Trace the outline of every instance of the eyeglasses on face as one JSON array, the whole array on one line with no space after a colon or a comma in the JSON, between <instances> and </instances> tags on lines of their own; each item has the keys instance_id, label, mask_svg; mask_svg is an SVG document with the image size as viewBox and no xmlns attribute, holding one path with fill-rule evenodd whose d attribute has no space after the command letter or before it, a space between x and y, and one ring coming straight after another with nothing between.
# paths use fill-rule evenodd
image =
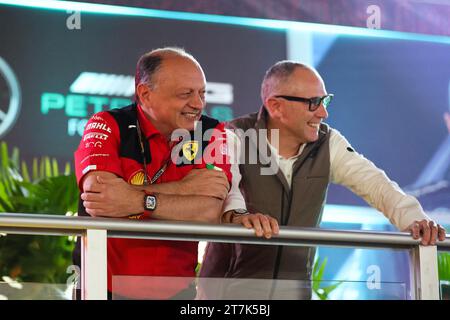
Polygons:
<instances>
[{"instance_id":1,"label":"eyeglasses on face","mask_svg":"<svg viewBox=\"0 0 450 320\"><path fill-rule=\"evenodd\" d=\"M333 94L327 94L327 95L320 97L306 98L293 96L283 95L277 95L274 97L278 98L282 98L289 101L302 102L309 103L309 111L313 112L314 111L318 109L321 104L323 104L326 110L334 96Z\"/></svg>"}]
</instances>

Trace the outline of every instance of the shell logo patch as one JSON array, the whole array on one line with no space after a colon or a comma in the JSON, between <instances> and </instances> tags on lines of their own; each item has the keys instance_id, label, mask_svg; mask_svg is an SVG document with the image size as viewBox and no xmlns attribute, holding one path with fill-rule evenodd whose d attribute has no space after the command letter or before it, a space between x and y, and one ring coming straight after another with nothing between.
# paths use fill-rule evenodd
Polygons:
<instances>
[{"instance_id":1,"label":"shell logo patch","mask_svg":"<svg viewBox=\"0 0 450 320\"><path fill-rule=\"evenodd\" d=\"M137 173L132 176L129 180L129 183L133 185L143 185L144 181L144 172L142 171L138 171Z\"/></svg>"},{"instance_id":2,"label":"shell logo patch","mask_svg":"<svg viewBox=\"0 0 450 320\"><path fill-rule=\"evenodd\" d=\"M191 161L195 158L198 152L199 147L197 141L191 141L193 140L186 142L182 147L183 156L188 160Z\"/></svg>"}]
</instances>

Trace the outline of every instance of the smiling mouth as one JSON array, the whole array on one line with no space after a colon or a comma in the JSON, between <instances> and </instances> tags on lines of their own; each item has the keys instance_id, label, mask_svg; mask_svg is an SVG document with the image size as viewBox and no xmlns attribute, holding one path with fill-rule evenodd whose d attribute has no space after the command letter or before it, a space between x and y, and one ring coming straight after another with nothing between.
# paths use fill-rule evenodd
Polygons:
<instances>
[{"instance_id":1,"label":"smiling mouth","mask_svg":"<svg viewBox=\"0 0 450 320\"><path fill-rule=\"evenodd\" d=\"M317 123L310 122L306 123L309 124L307 125L316 129L319 129L320 125L320 123Z\"/></svg>"},{"instance_id":2,"label":"smiling mouth","mask_svg":"<svg viewBox=\"0 0 450 320\"><path fill-rule=\"evenodd\" d=\"M201 112L199 111L195 112L182 112L181 114L186 118L190 120L196 120L200 118Z\"/></svg>"}]
</instances>

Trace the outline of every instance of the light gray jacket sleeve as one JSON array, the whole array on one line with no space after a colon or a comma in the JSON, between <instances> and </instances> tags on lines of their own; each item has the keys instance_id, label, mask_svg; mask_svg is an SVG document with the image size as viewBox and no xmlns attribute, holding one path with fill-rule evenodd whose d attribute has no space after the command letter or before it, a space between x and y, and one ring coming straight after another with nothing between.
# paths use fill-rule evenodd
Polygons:
<instances>
[{"instance_id":1,"label":"light gray jacket sleeve","mask_svg":"<svg viewBox=\"0 0 450 320\"><path fill-rule=\"evenodd\" d=\"M431 220L425 213L417 199L403 192L396 182L390 180L387 176L384 171L378 168L370 161L353 149L348 141L336 129L331 129L330 142L330 150L331 182L343 185L362 198L371 206L382 212L389 220L394 225L400 230L404 231L416 220Z\"/></svg>"}]
</instances>

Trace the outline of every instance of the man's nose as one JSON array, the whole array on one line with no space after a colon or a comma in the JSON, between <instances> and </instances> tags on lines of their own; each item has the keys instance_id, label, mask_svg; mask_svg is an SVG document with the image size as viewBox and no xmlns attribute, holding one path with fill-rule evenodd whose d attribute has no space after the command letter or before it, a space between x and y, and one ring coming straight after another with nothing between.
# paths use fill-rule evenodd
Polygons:
<instances>
[{"instance_id":1,"label":"man's nose","mask_svg":"<svg viewBox=\"0 0 450 320\"><path fill-rule=\"evenodd\" d=\"M328 117L328 113L326 108L325 107L323 103L322 103L316 111L315 113L316 117L323 119L326 119Z\"/></svg>"},{"instance_id":2,"label":"man's nose","mask_svg":"<svg viewBox=\"0 0 450 320\"><path fill-rule=\"evenodd\" d=\"M196 94L194 95L193 95L189 102L189 105L194 108L198 109L202 109L204 107L205 103L203 96L200 94Z\"/></svg>"}]
</instances>

